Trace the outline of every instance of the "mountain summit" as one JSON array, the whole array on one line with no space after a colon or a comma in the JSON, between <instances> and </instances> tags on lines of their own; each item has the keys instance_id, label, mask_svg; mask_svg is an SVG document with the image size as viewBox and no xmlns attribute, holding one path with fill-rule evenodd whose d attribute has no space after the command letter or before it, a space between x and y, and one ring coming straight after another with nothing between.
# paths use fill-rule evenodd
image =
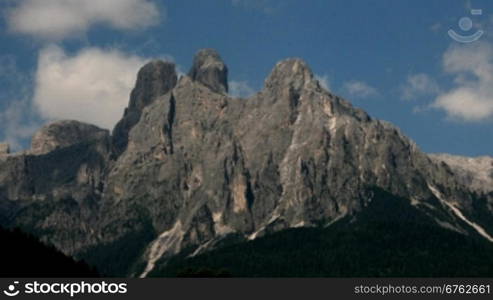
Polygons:
<instances>
[{"instance_id":1,"label":"mountain summit","mask_svg":"<svg viewBox=\"0 0 493 300\"><path fill-rule=\"evenodd\" d=\"M397 128L388 123L371 118L368 114L322 88L305 62L299 59L287 59L277 64L266 80L264 88L248 100L228 97L227 68L216 50L206 49L198 51L189 74L178 79L173 63L154 61L141 68L127 110L111 134L74 121L57 123L53 130L42 129L33 142L33 149L22 154L0 154L0 225L7 227L18 226L40 237L66 254L85 259L98 267L103 274L145 277L177 255L196 256L218 247L232 238L242 241L254 240L290 228L332 226L342 219L353 221L375 201L375 188L405 201L424 218L442 229L489 242L493 241L493 195L490 190L477 188L477 181L466 181L459 168L444 159L424 153ZM378 218L384 220L390 217L378 209Z\"/></svg>"},{"instance_id":2,"label":"mountain summit","mask_svg":"<svg viewBox=\"0 0 493 300\"><path fill-rule=\"evenodd\" d=\"M219 93L228 93L228 70L219 54L214 49L203 49L198 51L194 58L192 67L188 74L189 77L193 80L201 83L213 91Z\"/></svg>"}]
</instances>

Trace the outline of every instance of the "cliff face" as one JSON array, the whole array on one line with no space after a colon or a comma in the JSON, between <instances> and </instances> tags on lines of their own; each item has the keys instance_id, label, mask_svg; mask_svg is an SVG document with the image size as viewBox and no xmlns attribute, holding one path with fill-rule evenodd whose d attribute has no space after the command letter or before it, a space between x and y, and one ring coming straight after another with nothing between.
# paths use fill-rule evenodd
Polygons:
<instances>
[{"instance_id":1,"label":"cliff face","mask_svg":"<svg viewBox=\"0 0 493 300\"><path fill-rule=\"evenodd\" d=\"M456 156L447 154L430 154L430 157L437 162L447 164L454 172L458 180L463 184L469 187L470 190L480 193L489 193L493 192L493 158L486 156L473 158L469 157Z\"/></svg>"},{"instance_id":2,"label":"cliff face","mask_svg":"<svg viewBox=\"0 0 493 300\"><path fill-rule=\"evenodd\" d=\"M372 188L377 187L405 199L444 228L490 240L493 233L492 196L485 190L472 189L446 161L432 159L391 124L377 120L321 87L306 64L300 59L288 59L276 64L260 92L246 100L227 96L227 67L215 50L200 50L188 75L177 80L173 64L156 61L144 66L140 72L127 110L111 136L106 132L85 124L61 122L41 130L33 141L33 149L27 153L0 156L0 220L3 224L28 228L66 253L91 260L99 253L114 258L117 245L133 248L130 255L117 261L109 259L98 264L124 264L123 273L135 276L146 276L158 264L186 249L194 255L212 248L230 235L251 239L288 228L327 225L343 217L351 217L369 205L373 197Z\"/></svg>"},{"instance_id":3,"label":"cliff face","mask_svg":"<svg viewBox=\"0 0 493 300\"><path fill-rule=\"evenodd\" d=\"M137 81L135 87L131 92L129 104L128 108L125 110L123 118L118 122L113 131L113 151L116 155L120 155L127 147L129 131L139 122L143 109L154 101L158 97L167 93L176 85L177 77L174 64L157 60L150 62L143 67L137 75Z\"/></svg>"},{"instance_id":4,"label":"cliff face","mask_svg":"<svg viewBox=\"0 0 493 300\"><path fill-rule=\"evenodd\" d=\"M0 156L0 226L19 226L40 237L43 241L51 243L67 254L73 254L89 240L94 232L93 225L97 221L96 209L104 188L104 180L106 169L109 165L110 136L108 132L95 126L74 121L59 121L47 125L34 135L31 149L23 153Z\"/></svg>"},{"instance_id":5,"label":"cliff face","mask_svg":"<svg viewBox=\"0 0 493 300\"><path fill-rule=\"evenodd\" d=\"M9 144L3 143L1 143L0 146L0 155L8 155L10 152L10 148Z\"/></svg>"}]
</instances>

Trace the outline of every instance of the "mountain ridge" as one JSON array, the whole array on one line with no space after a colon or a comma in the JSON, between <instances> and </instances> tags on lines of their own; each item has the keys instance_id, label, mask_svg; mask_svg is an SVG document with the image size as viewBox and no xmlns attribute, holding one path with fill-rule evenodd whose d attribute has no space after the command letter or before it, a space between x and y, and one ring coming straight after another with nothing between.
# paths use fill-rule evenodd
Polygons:
<instances>
[{"instance_id":1,"label":"mountain ridge","mask_svg":"<svg viewBox=\"0 0 493 300\"><path fill-rule=\"evenodd\" d=\"M408 200L412 205L426 214L441 227L468 235L479 235L487 239L493 231L492 194L484 190L472 188L460 175L460 170L419 150L418 146L390 123L373 119L367 113L323 88L303 60L294 58L279 61L265 81L264 88L249 99L238 99L227 96L227 67L218 53L211 49L198 51L188 76L178 78L173 63L152 61L141 69L127 109L112 134L91 128L85 139L77 135L80 130L68 131L68 137L59 142L50 141L48 151L36 151L0 156L0 215L4 225L24 227L67 254L79 258L95 257L96 250L103 253L96 265L113 265L120 265L118 275L147 276L159 264L189 248L197 255L213 248L229 235L238 235L250 240L289 228L328 225L342 218L355 216L370 205L372 197L367 188L376 187ZM114 248L126 244L132 253L118 261L100 247ZM57 122L48 126L45 131L62 124ZM81 124L75 128L87 128Z\"/></svg>"}]
</instances>

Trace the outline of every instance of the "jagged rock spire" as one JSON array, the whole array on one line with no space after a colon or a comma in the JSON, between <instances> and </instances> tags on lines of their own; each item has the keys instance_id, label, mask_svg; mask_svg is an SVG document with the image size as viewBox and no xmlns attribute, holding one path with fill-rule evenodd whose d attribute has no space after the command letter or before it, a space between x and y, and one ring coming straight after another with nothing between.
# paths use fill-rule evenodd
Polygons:
<instances>
[{"instance_id":1,"label":"jagged rock spire","mask_svg":"<svg viewBox=\"0 0 493 300\"><path fill-rule=\"evenodd\" d=\"M188 75L195 81L199 82L206 86L216 93L228 93L228 71L227 67L216 50L212 49L203 49L198 51L194 58L193 65Z\"/></svg>"},{"instance_id":2,"label":"jagged rock spire","mask_svg":"<svg viewBox=\"0 0 493 300\"><path fill-rule=\"evenodd\" d=\"M141 111L144 107L151 103L155 98L168 92L177 84L177 76L174 63L157 60L153 60L142 67L138 73L135 87L132 92L130 97L129 110L137 110Z\"/></svg>"},{"instance_id":3,"label":"jagged rock spire","mask_svg":"<svg viewBox=\"0 0 493 300\"><path fill-rule=\"evenodd\" d=\"M277 63L271 73L266 80L265 83L266 88L275 87L282 87L289 86L298 91L302 89L307 87L309 84L314 82L314 76L311 70L305 61L301 59L297 58L289 58Z\"/></svg>"},{"instance_id":4,"label":"jagged rock spire","mask_svg":"<svg viewBox=\"0 0 493 300\"><path fill-rule=\"evenodd\" d=\"M371 118L342 99L321 89L307 65L300 59L290 59L280 62L266 81L266 88L247 101L226 97L227 83L226 68L215 51L203 49L197 56L189 78L185 76L175 88L176 74L171 64L153 61L141 70L125 116L116 128L113 142L117 151L127 150L120 159L110 160L106 133L94 143L88 137L99 136L99 130L82 125L51 127L35 138L33 149L40 149L39 153L66 147L48 155L33 156L29 153L0 157L0 224L10 227L28 227L65 253L84 259L93 257L94 249L104 249L95 263L112 275L156 274L176 254L195 254L215 248L232 235L252 239L292 227L330 225L336 220L352 222L361 212L373 219L392 220L409 214L405 210L422 213L417 221L470 235L473 239L483 236L489 244L492 239L493 194L470 189L470 177L458 176L452 165L434 162L393 126ZM122 241L130 241L134 251L123 261L115 258ZM398 215L384 213L389 203L399 208ZM205 85L219 93L211 92Z\"/></svg>"},{"instance_id":5,"label":"jagged rock spire","mask_svg":"<svg viewBox=\"0 0 493 300\"><path fill-rule=\"evenodd\" d=\"M128 134L130 130L139 120L143 109L154 101L158 97L167 93L175 87L177 82L177 75L174 63L157 60L153 60L142 67L138 73L136 84L131 94L128 108L125 111L123 119L118 122L113 131L113 146L115 154L118 155L124 151L128 143Z\"/></svg>"}]
</instances>

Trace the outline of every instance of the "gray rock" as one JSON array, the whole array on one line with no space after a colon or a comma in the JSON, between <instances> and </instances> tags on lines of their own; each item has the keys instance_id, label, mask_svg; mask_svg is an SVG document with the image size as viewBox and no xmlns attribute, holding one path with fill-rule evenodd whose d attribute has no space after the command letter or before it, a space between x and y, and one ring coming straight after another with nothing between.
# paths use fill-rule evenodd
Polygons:
<instances>
[{"instance_id":1,"label":"gray rock","mask_svg":"<svg viewBox=\"0 0 493 300\"><path fill-rule=\"evenodd\" d=\"M278 63L265 81L265 87L269 89L290 88L294 91L301 92L305 88L315 88L316 83L314 80L314 75L306 63L302 60L298 58L289 58Z\"/></svg>"},{"instance_id":2,"label":"gray rock","mask_svg":"<svg viewBox=\"0 0 493 300\"><path fill-rule=\"evenodd\" d=\"M109 135L109 131L96 127L96 126L76 121L65 120L63 121L56 121L45 126L33 135L31 146L31 153L36 155L45 154L54 150L93 140L105 139Z\"/></svg>"},{"instance_id":3,"label":"gray rock","mask_svg":"<svg viewBox=\"0 0 493 300\"><path fill-rule=\"evenodd\" d=\"M493 232L492 195L471 188L447 164L434 160L424 153L395 126L372 118L346 101L322 88L307 65L300 59L288 59L277 64L265 82L264 89L248 100L231 98L224 93L227 89L225 66L212 50L203 50L197 55L191 74L164 88L152 89L165 78L150 80L141 74L123 122L130 122L123 131L116 130L112 143L125 141L118 155L109 156L108 138L97 139L91 143L73 144L60 142L62 133L56 134L54 140L42 137L39 149L44 155L17 155L0 162L0 206L0 219L12 226L29 226L36 232L43 232L43 238L65 252L80 258L92 259L96 256L104 267L110 269L122 264L109 249L135 248L127 260L129 268L118 275L145 276L157 266L184 249L199 253L208 250L231 234L250 239L288 228L304 226L328 225L343 217L353 217L373 200L370 188L377 187L405 198L439 224L460 232L481 235L486 238ZM135 112L135 119L129 119L129 111ZM482 228L483 232L477 231L471 222ZM469 223L463 220L464 215L470 218Z\"/></svg>"},{"instance_id":4,"label":"gray rock","mask_svg":"<svg viewBox=\"0 0 493 300\"><path fill-rule=\"evenodd\" d=\"M486 156L478 157L467 157L445 154L431 154L428 156L438 163L445 163L453 172L455 177L463 184L469 187L473 191L480 193L488 193L493 192L493 157Z\"/></svg>"},{"instance_id":5,"label":"gray rock","mask_svg":"<svg viewBox=\"0 0 493 300\"><path fill-rule=\"evenodd\" d=\"M228 71L227 67L222 60L219 54L214 49L203 49L198 51L194 58L193 65L188 74L193 80L201 83L215 92L225 94L228 92Z\"/></svg>"},{"instance_id":6,"label":"gray rock","mask_svg":"<svg viewBox=\"0 0 493 300\"><path fill-rule=\"evenodd\" d=\"M6 155L10 154L10 145L6 143L0 143L0 155Z\"/></svg>"},{"instance_id":7,"label":"gray rock","mask_svg":"<svg viewBox=\"0 0 493 300\"><path fill-rule=\"evenodd\" d=\"M117 155L121 154L127 146L128 140L128 134L132 127L139 121L143 108L152 103L156 98L169 92L176 84L177 80L177 76L174 63L155 60L148 63L140 69L134 89L132 90L128 107L125 111L124 116L115 127L113 131L113 144L114 150Z\"/></svg>"},{"instance_id":8,"label":"gray rock","mask_svg":"<svg viewBox=\"0 0 493 300\"><path fill-rule=\"evenodd\" d=\"M135 87L131 93L128 109L134 111L141 111L148 105L158 97L165 94L175 86L177 82L177 76L174 63L157 60L153 60L139 70Z\"/></svg>"},{"instance_id":9,"label":"gray rock","mask_svg":"<svg viewBox=\"0 0 493 300\"><path fill-rule=\"evenodd\" d=\"M84 246L94 243L94 227L96 223L98 202L103 192L105 173L109 165L110 136L108 131L95 126L74 121L58 121L44 127L33 136L33 149L22 153L9 155L6 160L0 160L0 226L18 226L37 234L45 242L52 244L65 253L71 255L78 253Z\"/></svg>"}]
</instances>

